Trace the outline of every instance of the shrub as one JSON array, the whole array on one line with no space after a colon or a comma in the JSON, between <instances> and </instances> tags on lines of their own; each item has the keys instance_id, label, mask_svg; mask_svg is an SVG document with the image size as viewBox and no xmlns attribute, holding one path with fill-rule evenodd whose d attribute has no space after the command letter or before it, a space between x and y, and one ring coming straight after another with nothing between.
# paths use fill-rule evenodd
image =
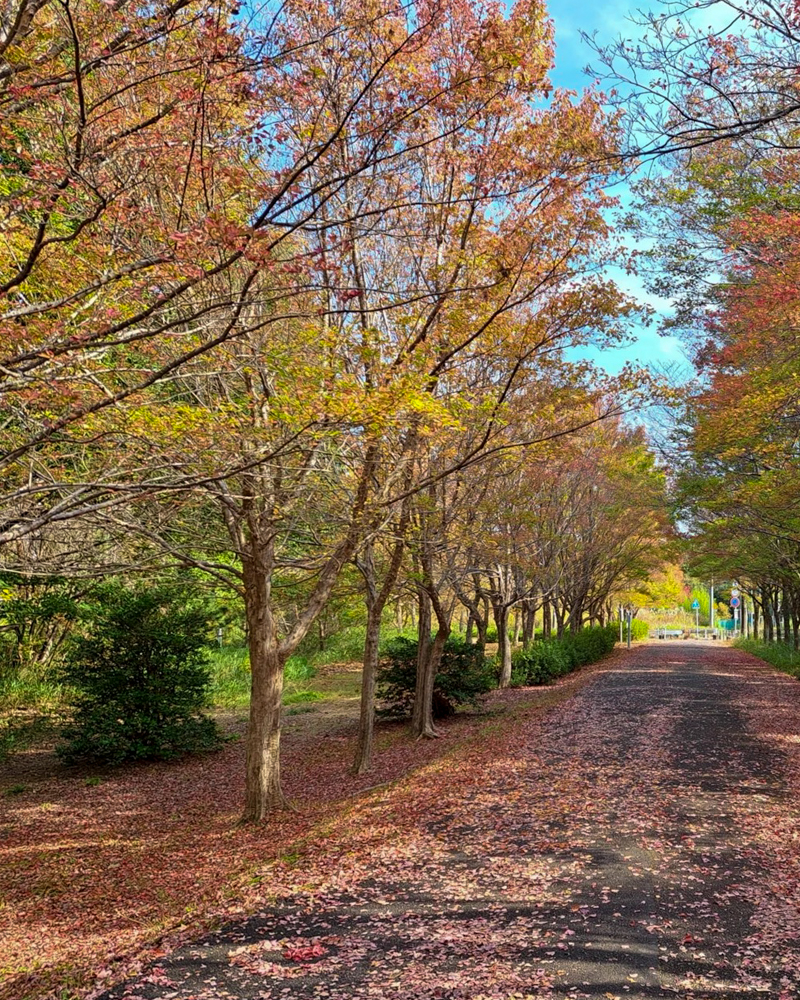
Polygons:
<instances>
[{"instance_id":1,"label":"shrub","mask_svg":"<svg viewBox=\"0 0 800 1000\"><path fill-rule=\"evenodd\" d=\"M15 574L0 574L0 702L7 708L57 706L63 699L63 690L57 681L57 667L61 665L64 643L75 627L83 594L95 586L66 581L53 577L31 580Z\"/></svg>"},{"instance_id":2,"label":"shrub","mask_svg":"<svg viewBox=\"0 0 800 1000\"><path fill-rule=\"evenodd\" d=\"M452 714L458 705L475 704L480 695L489 691L494 685L493 671L480 648L452 635L445 645L439 670L434 680L433 714L438 718ZM399 636L387 641L382 648L378 676L378 697L384 704L380 714L396 717L408 716L412 709L416 678L418 640Z\"/></svg>"},{"instance_id":3,"label":"shrub","mask_svg":"<svg viewBox=\"0 0 800 1000\"><path fill-rule=\"evenodd\" d=\"M597 661L613 649L618 638L618 631L614 625L604 626L593 626L584 628L577 632L565 635L562 641L570 647L574 661L574 666L580 666Z\"/></svg>"},{"instance_id":4,"label":"shrub","mask_svg":"<svg viewBox=\"0 0 800 1000\"><path fill-rule=\"evenodd\" d=\"M637 619L633 619L631 623L631 636L632 640L643 640L649 637L649 625L647 622Z\"/></svg>"},{"instance_id":5,"label":"shrub","mask_svg":"<svg viewBox=\"0 0 800 1000\"><path fill-rule=\"evenodd\" d=\"M534 642L527 649L515 651L512 655L512 685L516 686L545 684L572 671L576 668L598 660L613 649L617 638L616 625L602 627L596 626L583 629L575 633L568 633L560 638L552 638Z\"/></svg>"},{"instance_id":6,"label":"shrub","mask_svg":"<svg viewBox=\"0 0 800 1000\"><path fill-rule=\"evenodd\" d=\"M84 610L82 634L71 638L62 677L76 691L73 723L64 732L67 742L58 751L69 762L85 757L112 764L141 759L169 759L180 754L216 746L221 739L214 721L199 714L206 702L209 679L207 661L210 624L208 611L192 592L178 585L128 588L117 583L101 587L96 601Z\"/></svg>"}]
</instances>

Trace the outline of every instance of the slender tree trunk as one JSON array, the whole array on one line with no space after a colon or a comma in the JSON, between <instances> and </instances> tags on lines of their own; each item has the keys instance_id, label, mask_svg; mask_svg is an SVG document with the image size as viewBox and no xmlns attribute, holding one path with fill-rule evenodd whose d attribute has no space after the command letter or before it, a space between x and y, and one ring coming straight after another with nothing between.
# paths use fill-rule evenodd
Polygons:
<instances>
[{"instance_id":1,"label":"slender tree trunk","mask_svg":"<svg viewBox=\"0 0 800 1000\"><path fill-rule=\"evenodd\" d=\"M365 578L367 611L367 621L362 678L359 732L353 768L357 775L366 772L370 768L374 741L375 693L379 654L380 632L383 611L394 588L402 563L405 533L408 523L409 506L407 502L403 507L389 564L379 592L377 588L373 547L371 543L366 548L364 558L359 565Z\"/></svg>"},{"instance_id":2,"label":"slender tree trunk","mask_svg":"<svg viewBox=\"0 0 800 1000\"><path fill-rule=\"evenodd\" d=\"M467 621L465 636L465 642L471 645L473 642L473 634L475 623L475 619L474 614L470 611Z\"/></svg>"},{"instance_id":3,"label":"slender tree trunk","mask_svg":"<svg viewBox=\"0 0 800 1000\"><path fill-rule=\"evenodd\" d=\"M496 604L494 610L494 615L498 636L498 657L500 665L499 688L505 688L509 686L511 678L511 645L509 636L508 621L509 608L503 604Z\"/></svg>"},{"instance_id":4,"label":"slender tree trunk","mask_svg":"<svg viewBox=\"0 0 800 1000\"><path fill-rule=\"evenodd\" d=\"M542 618L543 638L550 638L552 633L552 615L551 604L549 600L544 600L542 607Z\"/></svg>"},{"instance_id":5,"label":"slender tree trunk","mask_svg":"<svg viewBox=\"0 0 800 1000\"><path fill-rule=\"evenodd\" d=\"M535 607L532 601L524 601L522 608L522 644L524 649L528 649L532 641L535 624Z\"/></svg>"},{"instance_id":6,"label":"slender tree trunk","mask_svg":"<svg viewBox=\"0 0 800 1000\"><path fill-rule=\"evenodd\" d=\"M279 650L270 605L269 579L267 573L257 563L247 560L242 563L245 579L245 599L251 672L251 699L246 744L246 793L243 820L261 823L271 812L286 808L287 803L281 788L280 767L281 704L285 661Z\"/></svg>"},{"instance_id":7,"label":"slender tree trunk","mask_svg":"<svg viewBox=\"0 0 800 1000\"><path fill-rule=\"evenodd\" d=\"M553 602L553 606L556 628L556 634L559 639L563 636L565 624L564 617L564 611L559 601L557 600Z\"/></svg>"},{"instance_id":8,"label":"slender tree trunk","mask_svg":"<svg viewBox=\"0 0 800 1000\"><path fill-rule=\"evenodd\" d=\"M774 642L774 621L772 608L771 595L768 589L764 588L762 592L763 599L762 603L764 614L764 628L766 641L770 643Z\"/></svg>"},{"instance_id":9,"label":"slender tree trunk","mask_svg":"<svg viewBox=\"0 0 800 1000\"><path fill-rule=\"evenodd\" d=\"M791 641L791 614L790 605L786 588L782 588L781 596L781 600L783 623L783 637L784 643L788 645Z\"/></svg>"},{"instance_id":10,"label":"slender tree trunk","mask_svg":"<svg viewBox=\"0 0 800 1000\"><path fill-rule=\"evenodd\" d=\"M359 728L353 768L354 773L359 774L365 773L370 768L374 741L375 697L377 668L379 655L381 612L377 607L377 601L373 601L368 606L362 677Z\"/></svg>"},{"instance_id":11,"label":"slender tree trunk","mask_svg":"<svg viewBox=\"0 0 800 1000\"><path fill-rule=\"evenodd\" d=\"M476 618L477 645L484 654L487 641L488 618L484 617Z\"/></svg>"},{"instance_id":12,"label":"slender tree trunk","mask_svg":"<svg viewBox=\"0 0 800 1000\"><path fill-rule=\"evenodd\" d=\"M434 737L438 735L432 718L432 701L435 678L447 636L442 637L442 629L438 628L435 638L431 640L432 612L431 597L427 591L419 589L419 618L420 622L415 693L411 724L411 732L418 737Z\"/></svg>"},{"instance_id":13,"label":"slender tree trunk","mask_svg":"<svg viewBox=\"0 0 800 1000\"><path fill-rule=\"evenodd\" d=\"M754 640L758 640L759 636L759 616L760 606L755 597L755 589L753 595L753 627L752 636Z\"/></svg>"}]
</instances>

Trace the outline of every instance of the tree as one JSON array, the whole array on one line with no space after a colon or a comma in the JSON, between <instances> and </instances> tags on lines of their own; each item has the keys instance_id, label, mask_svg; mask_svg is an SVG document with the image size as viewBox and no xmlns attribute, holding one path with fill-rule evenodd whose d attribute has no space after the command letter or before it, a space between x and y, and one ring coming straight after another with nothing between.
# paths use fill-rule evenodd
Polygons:
<instances>
[{"instance_id":1,"label":"tree","mask_svg":"<svg viewBox=\"0 0 800 1000\"><path fill-rule=\"evenodd\" d=\"M662 4L658 11L639 15L632 23L641 31L635 40L622 38L604 47L589 39L603 68L597 75L612 83L617 100L629 109L628 155L642 158L695 150L718 143L735 142L747 145L792 148L790 137L800 122L800 93L797 86L796 69L800 55L800 26L796 5L759 0L743 5L733 0L704 0L698 4L681 1Z\"/></svg>"}]
</instances>

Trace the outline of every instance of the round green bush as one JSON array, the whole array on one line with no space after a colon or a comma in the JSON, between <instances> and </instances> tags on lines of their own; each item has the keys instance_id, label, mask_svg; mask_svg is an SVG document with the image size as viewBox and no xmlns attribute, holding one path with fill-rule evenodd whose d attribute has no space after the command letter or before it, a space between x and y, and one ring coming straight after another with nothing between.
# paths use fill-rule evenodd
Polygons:
<instances>
[{"instance_id":1,"label":"round green bush","mask_svg":"<svg viewBox=\"0 0 800 1000\"><path fill-rule=\"evenodd\" d=\"M212 748L221 741L215 722L199 713L206 704L209 675L207 665L210 613L196 595L184 587L173 585L131 588L115 583L100 588L95 601L84 610L81 634L74 636L68 647L63 678L75 692L73 722L64 732L67 742L57 751L68 763L85 757L109 764L145 759L169 759L182 753Z\"/></svg>"},{"instance_id":2,"label":"round green bush","mask_svg":"<svg viewBox=\"0 0 800 1000\"><path fill-rule=\"evenodd\" d=\"M475 704L479 696L489 691L495 684L492 667L480 648L452 635L446 642L439 671L434 679L433 714L438 718L452 714L458 705ZM381 703L380 714L392 717L403 717L411 714L415 689L418 640L399 636L387 641L382 647L377 682L377 695Z\"/></svg>"}]
</instances>

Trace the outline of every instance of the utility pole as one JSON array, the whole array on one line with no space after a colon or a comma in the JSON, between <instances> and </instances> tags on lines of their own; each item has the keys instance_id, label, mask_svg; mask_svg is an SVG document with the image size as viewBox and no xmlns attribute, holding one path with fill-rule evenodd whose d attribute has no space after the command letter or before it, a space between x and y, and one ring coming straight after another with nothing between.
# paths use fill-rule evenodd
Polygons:
<instances>
[{"instance_id":1,"label":"utility pole","mask_svg":"<svg viewBox=\"0 0 800 1000\"><path fill-rule=\"evenodd\" d=\"M713 631L715 624L714 593L714 580L712 576L711 580L710 591L710 617L709 621L710 627Z\"/></svg>"}]
</instances>

